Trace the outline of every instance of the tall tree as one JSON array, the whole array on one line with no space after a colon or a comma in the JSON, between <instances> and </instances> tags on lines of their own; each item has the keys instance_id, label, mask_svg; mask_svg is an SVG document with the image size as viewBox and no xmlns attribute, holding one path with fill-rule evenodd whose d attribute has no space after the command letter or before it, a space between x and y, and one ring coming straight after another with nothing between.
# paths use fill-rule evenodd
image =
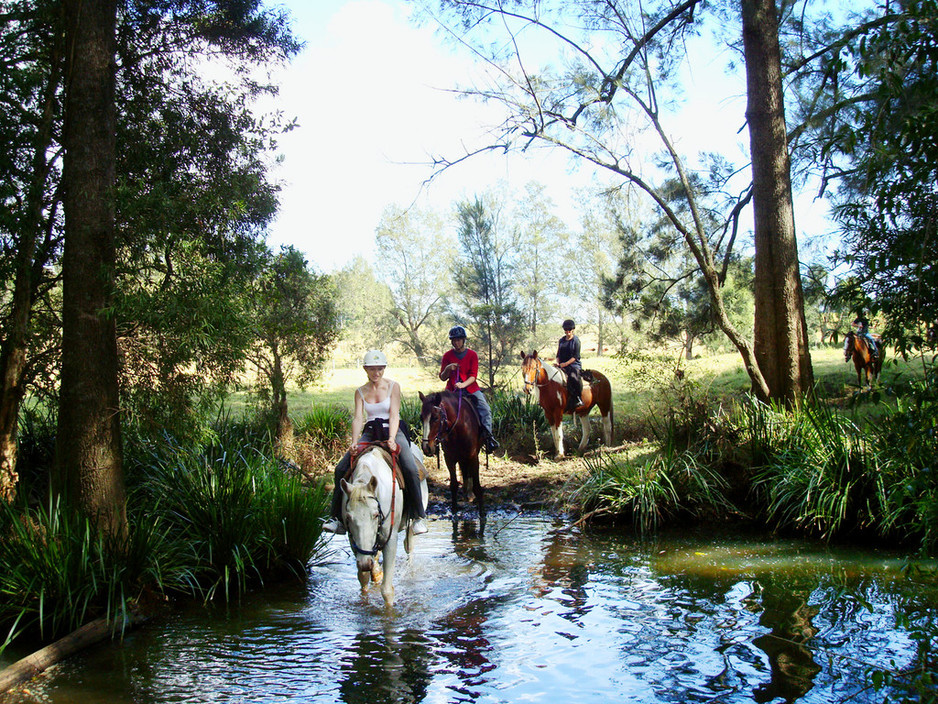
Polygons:
<instances>
[{"instance_id":1,"label":"tall tree","mask_svg":"<svg viewBox=\"0 0 938 704\"><path fill-rule=\"evenodd\" d=\"M398 323L391 314L394 304L390 289L385 282L379 280L373 267L360 255L332 275L332 281L336 289L340 331L339 344L334 357L347 362L359 363L365 350L384 347L397 336Z\"/></svg>"},{"instance_id":2,"label":"tall tree","mask_svg":"<svg viewBox=\"0 0 938 704\"><path fill-rule=\"evenodd\" d=\"M759 345L782 345L781 360L791 360L799 375L777 373L773 351L754 352L753 343L738 331L727 311L721 292L736 241L740 213L756 192L745 187L726 207L723 227L708 231L699 215L689 175L691 170L665 125L669 102L659 97L675 86L683 53L679 48L687 35L698 30L694 14L701 9L701 0L667 1L639 5L619 1L561 3L529 2L507 4L450 0L443 5L452 12L450 25L461 41L471 43L475 31L507 32L506 41L492 42L490 36L473 44L473 49L492 64L491 80L503 79L496 87L464 91L503 103L508 112L495 141L456 159L439 158L438 167L445 168L478 152L527 148L533 141L554 145L621 178L631 187L645 194L670 221L695 259L710 295L716 323L739 351L757 396L788 401L803 389L810 377L810 359L804 356L802 313L797 310L797 258L791 259L793 236L783 249L763 246L774 243L760 224L759 246L770 265L759 267L767 287L785 283L785 305L775 311L771 336L759 335ZM688 217L676 213L648 175L647 155L634 147L641 140L629 130L639 117L661 145L663 158L684 190ZM557 62L535 73L526 55L534 34L560 45ZM761 357L770 367L770 386L758 362ZM772 32L770 24L755 21L755 31ZM777 195L760 188L758 198ZM755 94L753 108L763 107ZM770 201L768 213L779 209Z\"/></svg>"},{"instance_id":3,"label":"tall tree","mask_svg":"<svg viewBox=\"0 0 938 704\"><path fill-rule=\"evenodd\" d=\"M303 386L313 381L332 352L332 345L339 333L335 290L328 277L312 271L301 253L292 247L285 247L276 255L272 255L257 284L253 296L257 341L249 358L264 380L264 389L270 401L278 440L284 440L293 431L288 412L287 385L291 381Z\"/></svg>"},{"instance_id":4,"label":"tall tree","mask_svg":"<svg viewBox=\"0 0 938 704\"><path fill-rule=\"evenodd\" d=\"M518 262L515 277L515 281L529 334L529 342L535 342L544 331L539 329L540 324L550 321L557 323L557 301L565 283L575 278L578 270L583 266L589 267L593 257L593 252L565 248L571 239L568 228L554 212L554 204L542 183L532 182L525 185L523 194L517 199L519 203L515 217L521 240L518 250Z\"/></svg>"},{"instance_id":5,"label":"tall tree","mask_svg":"<svg viewBox=\"0 0 938 704\"><path fill-rule=\"evenodd\" d=\"M477 333L481 344L476 348L487 371L489 387L494 387L498 370L518 349L524 334L523 316L517 304L513 287L517 241L513 234L501 231L497 217L481 198L477 197L472 201L465 201L457 205L458 235L461 253L454 265L454 278L458 287L457 297L461 302L472 327Z\"/></svg>"},{"instance_id":6,"label":"tall tree","mask_svg":"<svg viewBox=\"0 0 938 704\"><path fill-rule=\"evenodd\" d=\"M115 67L116 31L116 0L65 0L66 42L64 160L65 218L65 247L62 260L63 282L63 349L56 454L56 487L109 534L126 533L126 503L122 466L116 330L113 312L113 290L115 278L115 228L114 223L116 144Z\"/></svg>"},{"instance_id":7,"label":"tall tree","mask_svg":"<svg viewBox=\"0 0 938 704\"><path fill-rule=\"evenodd\" d=\"M404 210L390 205L383 213L376 230L375 241L378 250L377 267L391 291L393 298L392 314L399 324L400 335L396 338L412 352L420 365L431 362L427 346L426 330L438 327L434 325L443 313L445 296L452 288L449 276L449 264L454 254L455 244L446 233L442 219L434 213L414 210Z\"/></svg>"},{"instance_id":8,"label":"tall tree","mask_svg":"<svg viewBox=\"0 0 938 704\"><path fill-rule=\"evenodd\" d=\"M266 178L265 151L274 145L275 132L291 125L254 117L249 97L274 90L246 70L268 60L283 60L297 50L282 13L264 11L258 0L239 3L207 3L178 0L160 4L135 0L120 5L118 32L116 221L117 295L109 315L118 323L124 363L156 363L177 379L195 364L206 370L230 370L232 336L222 333L212 342L213 321L193 322L187 332L201 332L199 344L174 344L152 332L160 307L141 302L148 292L154 304L175 302L187 312L218 311L182 301L208 281L185 278L195 272L173 264L197 251L208 257L204 264L228 267L224 281L233 288L239 275L249 277L257 239L276 208L276 189ZM55 395L61 326L58 311L63 229L62 206L64 7L58 0L39 0L27 3L7 3L0 15L0 59L6 69L0 73L0 136L7 148L0 160L0 189L5 207L0 220L0 332L0 494L12 492L15 481L15 432L20 400L26 392ZM192 58L211 54L215 61L230 59L235 69L224 85L199 78L205 63ZM147 366L123 374L124 384L148 377ZM131 299L147 320L129 320L135 309L123 307ZM165 308L163 322L183 322ZM189 376L192 391L201 377Z\"/></svg>"},{"instance_id":9,"label":"tall tree","mask_svg":"<svg viewBox=\"0 0 938 704\"><path fill-rule=\"evenodd\" d=\"M790 403L795 403L813 388L813 382L793 211L789 158L775 0L741 0L743 33L747 81L747 122L749 126L752 163L752 195L754 215L755 263L755 312L754 349L759 368L772 397Z\"/></svg>"},{"instance_id":10,"label":"tall tree","mask_svg":"<svg viewBox=\"0 0 938 704\"><path fill-rule=\"evenodd\" d=\"M3 254L0 270L0 500L12 500L18 476L16 470L17 446L16 436L19 408L31 376L38 366L35 354L30 360L29 351L34 330L33 307L58 280L48 265L57 252L61 237L61 219L54 141L61 125L59 94L63 69L64 29L57 3L37 3L32 13L23 7L9 13L0 24L0 48L4 69L0 74L0 98L4 106L0 123L0 140L5 146L0 162L0 194L4 207L0 222L0 244Z\"/></svg>"}]
</instances>

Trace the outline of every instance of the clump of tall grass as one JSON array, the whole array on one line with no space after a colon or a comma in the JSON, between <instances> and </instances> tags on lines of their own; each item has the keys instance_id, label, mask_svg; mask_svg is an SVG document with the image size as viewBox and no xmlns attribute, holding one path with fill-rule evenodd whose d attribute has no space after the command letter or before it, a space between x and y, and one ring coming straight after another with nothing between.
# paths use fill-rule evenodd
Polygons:
<instances>
[{"instance_id":1,"label":"clump of tall grass","mask_svg":"<svg viewBox=\"0 0 938 704\"><path fill-rule=\"evenodd\" d=\"M265 576L289 570L300 577L304 577L306 564L315 557L322 545L321 521L328 509L328 496L322 483L307 487L297 476L286 472L273 455L227 448L217 444L196 452L167 443L152 455L142 473L146 478L140 488L152 510L169 521L173 536L185 541L194 558L194 579L207 599L220 594L228 599L263 581Z\"/></svg>"},{"instance_id":2,"label":"clump of tall grass","mask_svg":"<svg viewBox=\"0 0 938 704\"><path fill-rule=\"evenodd\" d=\"M650 457L630 458L622 454L602 455L586 459L587 472L585 479L569 494L568 501L580 512L589 517L622 516L630 519L635 527L643 533L654 531L667 518L710 515L715 511L725 512L732 508L724 495L726 483L713 469L698 461L692 452L683 451L674 455L656 454Z\"/></svg>"},{"instance_id":3,"label":"clump of tall grass","mask_svg":"<svg viewBox=\"0 0 938 704\"><path fill-rule=\"evenodd\" d=\"M43 639L56 638L95 618L106 617L118 628L128 622L138 600L145 591L182 590L191 585L188 558L178 545L171 545L165 524L157 517L140 514L130 516L128 536L122 539L106 536L96 530L91 521L56 499L35 507L0 502L0 576L0 622L7 630L0 650L19 634L33 634Z\"/></svg>"},{"instance_id":4,"label":"clump of tall grass","mask_svg":"<svg viewBox=\"0 0 938 704\"><path fill-rule=\"evenodd\" d=\"M351 423L351 416L347 407L333 404L326 405L314 405L294 425L294 434L307 436L311 441L323 444L331 444L337 441L345 442L350 431Z\"/></svg>"},{"instance_id":5,"label":"clump of tall grass","mask_svg":"<svg viewBox=\"0 0 938 704\"><path fill-rule=\"evenodd\" d=\"M854 531L876 531L886 503L884 476L889 470L887 461L852 421L821 404L810 403L789 414L789 423L774 423L775 436L762 447L766 462L755 472L754 489L771 521L781 528L793 528L825 538ZM765 429L753 428L765 444L770 433ZM752 418L768 418L763 414Z\"/></svg>"},{"instance_id":6,"label":"clump of tall grass","mask_svg":"<svg viewBox=\"0 0 938 704\"><path fill-rule=\"evenodd\" d=\"M938 544L938 368L930 366L924 379L911 383L906 393L898 398L895 409L884 416L876 426L876 440L879 446L887 450L892 458L893 471L888 479L886 508L883 517L884 527L902 540L917 539L923 551L932 551Z\"/></svg>"},{"instance_id":7,"label":"clump of tall grass","mask_svg":"<svg viewBox=\"0 0 938 704\"><path fill-rule=\"evenodd\" d=\"M516 448L530 450L537 445L538 437L549 433L549 429L542 409L530 396L502 390L493 390L486 395L492 412L493 433L500 443L509 445Z\"/></svg>"}]
</instances>

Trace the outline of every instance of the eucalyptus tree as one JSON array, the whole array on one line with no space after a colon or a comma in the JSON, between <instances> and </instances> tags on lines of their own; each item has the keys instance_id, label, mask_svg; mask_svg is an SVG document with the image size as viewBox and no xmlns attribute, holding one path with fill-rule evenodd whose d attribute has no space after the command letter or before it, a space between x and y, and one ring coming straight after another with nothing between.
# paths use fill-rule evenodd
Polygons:
<instances>
[{"instance_id":1,"label":"eucalyptus tree","mask_svg":"<svg viewBox=\"0 0 938 704\"><path fill-rule=\"evenodd\" d=\"M262 379L261 390L270 403L271 416L275 423L277 439L283 440L293 431L288 408L287 385L292 382L302 387L314 381L321 372L324 362L330 358L333 344L339 335L339 319L335 288L330 278L313 270L299 251L292 247L285 247L277 254L270 254L258 280L251 291L251 306L255 341L249 353L249 360Z\"/></svg>"},{"instance_id":2,"label":"eucalyptus tree","mask_svg":"<svg viewBox=\"0 0 938 704\"><path fill-rule=\"evenodd\" d=\"M138 301L142 290L177 286L186 277L170 255L194 242L211 262L231 262L230 274L247 268L234 263L240 258L251 258L262 230L276 206L276 189L268 183L263 152L271 147L276 130L290 125L264 124L251 113L251 97L273 88L258 81L249 70L270 61L283 61L298 50L281 12L264 11L259 2L224 3L177 0L161 4L129 1L118 3L111 67L116 116L99 122L115 132L117 159L111 192L114 235L103 235L101 255L110 261L113 248L115 263L93 268L112 303L94 311L108 325L117 321L123 340L137 331L147 331L135 344L158 339L150 327L122 318L121 284L133 280L138 290L129 297ZM5 67L0 80L0 133L11 136L1 166L5 217L0 218L0 232L4 249L0 310L3 333L0 361L0 484L8 496L15 482L15 430L18 406L27 388L48 387L56 352L57 294L64 229L62 204L69 191L62 176L66 109L66 59L81 61L64 50L67 34L60 2L4 3L0 19L0 59ZM204 78L207 56L231 60L229 79L222 83ZM210 350L214 342L211 324L190 328L203 339L188 349ZM195 281L189 280L178 286L180 302ZM179 361L179 367L204 362L205 355ZM84 178L75 177L72 193L81 193ZM86 146L80 139L73 142L73 152ZM132 372L124 380L141 378Z\"/></svg>"},{"instance_id":3,"label":"eucalyptus tree","mask_svg":"<svg viewBox=\"0 0 938 704\"><path fill-rule=\"evenodd\" d=\"M722 227L708 230L700 216L690 181L690 167L666 125L669 101L661 97L675 87L685 40L700 29L695 15L705 8L700 0L638 4L611 0L556 3L449 0L442 5L447 29L491 65L485 88L464 91L500 103L507 109L494 141L477 151L525 149L534 141L555 146L618 177L651 200L670 221L697 263L708 289L716 322L738 350L758 396L794 403L810 389L812 377L804 324L790 188L785 172L788 168L774 0L742 0L740 4L747 70L754 185L728 197ZM736 241L740 214L750 200L756 201L757 305L766 315L751 343L734 325L724 306L721 289ZM656 185L630 125L640 122L661 146L661 161L668 163L684 190L688 216L676 213ZM545 57L552 42L551 64L536 72L533 56ZM440 158L436 165L443 169L467 157ZM734 169L723 169L727 183Z\"/></svg>"},{"instance_id":4,"label":"eucalyptus tree","mask_svg":"<svg viewBox=\"0 0 938 704\"><path fill-rule=\"evenodd\" d=\"M394 303L390 289L386 283L379 278L372 265L359 254L341 269L333 273L331 278L336 290L340 332L336 357L344 361L360 362L363 353L368 349L381 348L395 339L399 324L392 314Z\"/></svg>"},{"instance_id":5,"label":"eucalyptus tree","mask_svg":"<svg viewBox=\"0 0 938 704\"><path fill-rule=\"evenodd\" d=\"M478 340L474 347L487 371L489 387L494 387L497 373L503 364L514 357L524 336L524 319L514 286L519 240L517 233L503 226L497 206L489 205L480 196L457 204L459 255L453 266L453 275L457 288L454 298Z\"/></svg>"},{"instance_id":6,"label":"eucalyptus tree","mask_svg":"<svg viewBox=\"0 0 938 704\"><path fill-rule=\"evenodd\" d=\"M62 261L63 291L61 379L53 488L109 534L122 537L127 531L126 500L122 469L116 328L112 311L116 257L115 253L116 115L114 59L116 48L117 0L84 3L80 0L65 0L65 118L62 141L65 152L63 171L65 229Z\"/></svg>"},{"instance_id":7,"label":"eucalyptus tree","mask_svg":"<svg viewBox=\"0 0 938 704\"><path fill-rule=\"evenodd\" d=\"M591 268L594 253L571 251L568 247L571 237L569 229L555 212L555 205L546 192L546 187L537 181L525 185L523 192L515 199L517 203L513 215L520 238L514 280L531 342L538 340L539 326L546 322L558 323L559 306L558 302L567 282L576 278L580 267Z\"/></svg>"},{"instance_id":8,"label":"eucalyptus tree","mask_svg":"<svg viewBox=\"0 0 938 704\"><path fill-rule=\"evenodd\" d=\"M840 304L884 314L884 335L904 353L924 346L926 326L938 320L938 166L938 111L934 108L938 88L938 3L933 0L908 0L904 2L880 4L850 36L850 42L829 40L839 51L832 51L816 83L802 89L807 96L824 95L827 119L813 122L812 142L821 153L825 177L837 187L837 217L843 228L843 244L836 261L849 266L849 275L839 283L836 299Z\"/></svg>"},{"instance_id":9,"label":"eucalyptus tree","mask_svg":"<svg viewBox=\"0 0 938 704\"><path fill-rule=\"evenodd\" d=\"M436 354L429 354L430 349L436 350L437 346L431 340L428 347L427 331L436 336L440 328L439 323L444 313L446 296L453 288L449 270L455 254L456 245L442 218L434 212L389 206L383 212L375 234L377 254L376 267L391 291L393 302L391 313L398 324L398 334L394 338L412 352L419 364L432 363L438 358Z\"/></svg>"}]
</instances>

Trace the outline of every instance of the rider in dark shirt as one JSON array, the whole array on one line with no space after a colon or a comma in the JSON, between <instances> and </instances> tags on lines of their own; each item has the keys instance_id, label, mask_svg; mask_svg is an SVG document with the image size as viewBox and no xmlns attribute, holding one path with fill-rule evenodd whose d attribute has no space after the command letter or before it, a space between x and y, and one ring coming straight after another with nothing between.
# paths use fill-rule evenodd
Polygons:
<instances>
[{"instance_id":1,"label":"rider in dark shirt","mask_svg":"<svg viewBox=\"0 0 938 704\"><path fill-rule=\"evenodd\" d=\"M560 338L556 358L557 365L567 376L567 382L568 396L567 411L572 412L582 403L581 398L582 386L580 356L580 340L574 333L575 325L574 320L568 319L563 322L564 337Z\"/></svg>"},{"instance_id":2,"label":"rider in dark shirt","mask_svg":"<svg viewBox=\"0 0 938 704\"><path fill-rule=\"evenodd\" d=\"M852 322L856 329L856 333L865 340L870 351L871 358L875 360L878 355L878 349L876 341L869 330L869 320L861 314Z\"/></svg>"}]
</instances>

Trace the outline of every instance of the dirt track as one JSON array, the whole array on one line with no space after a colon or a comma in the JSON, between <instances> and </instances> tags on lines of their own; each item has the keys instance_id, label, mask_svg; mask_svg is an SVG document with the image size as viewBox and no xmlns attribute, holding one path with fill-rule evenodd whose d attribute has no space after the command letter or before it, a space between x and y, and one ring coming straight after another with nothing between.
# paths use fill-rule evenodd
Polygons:
<instances>
[{"instance_id":1,"label":"dirt track","mask_svg":"<svg viewBox=\"0 0 938 704\"><path fill-rule=\"evenodd\" d=\"M584 457L573 455L557 461L551 458L541 458L538 463L533 456L520 456L510 457L501 452L489 455L487 469L485 455L481 457L480 476L487 504L491 507L512 507L526 509L549 509L557 506L565 485L570 478L585 470L586 465ZM434 504L449 504L449 474L441 456L438 468L436 457L429 457L426 462L430 477L429 483L431 510ZM597 454L593 451L586 456Z\"/></svg>"}]
</instances>

